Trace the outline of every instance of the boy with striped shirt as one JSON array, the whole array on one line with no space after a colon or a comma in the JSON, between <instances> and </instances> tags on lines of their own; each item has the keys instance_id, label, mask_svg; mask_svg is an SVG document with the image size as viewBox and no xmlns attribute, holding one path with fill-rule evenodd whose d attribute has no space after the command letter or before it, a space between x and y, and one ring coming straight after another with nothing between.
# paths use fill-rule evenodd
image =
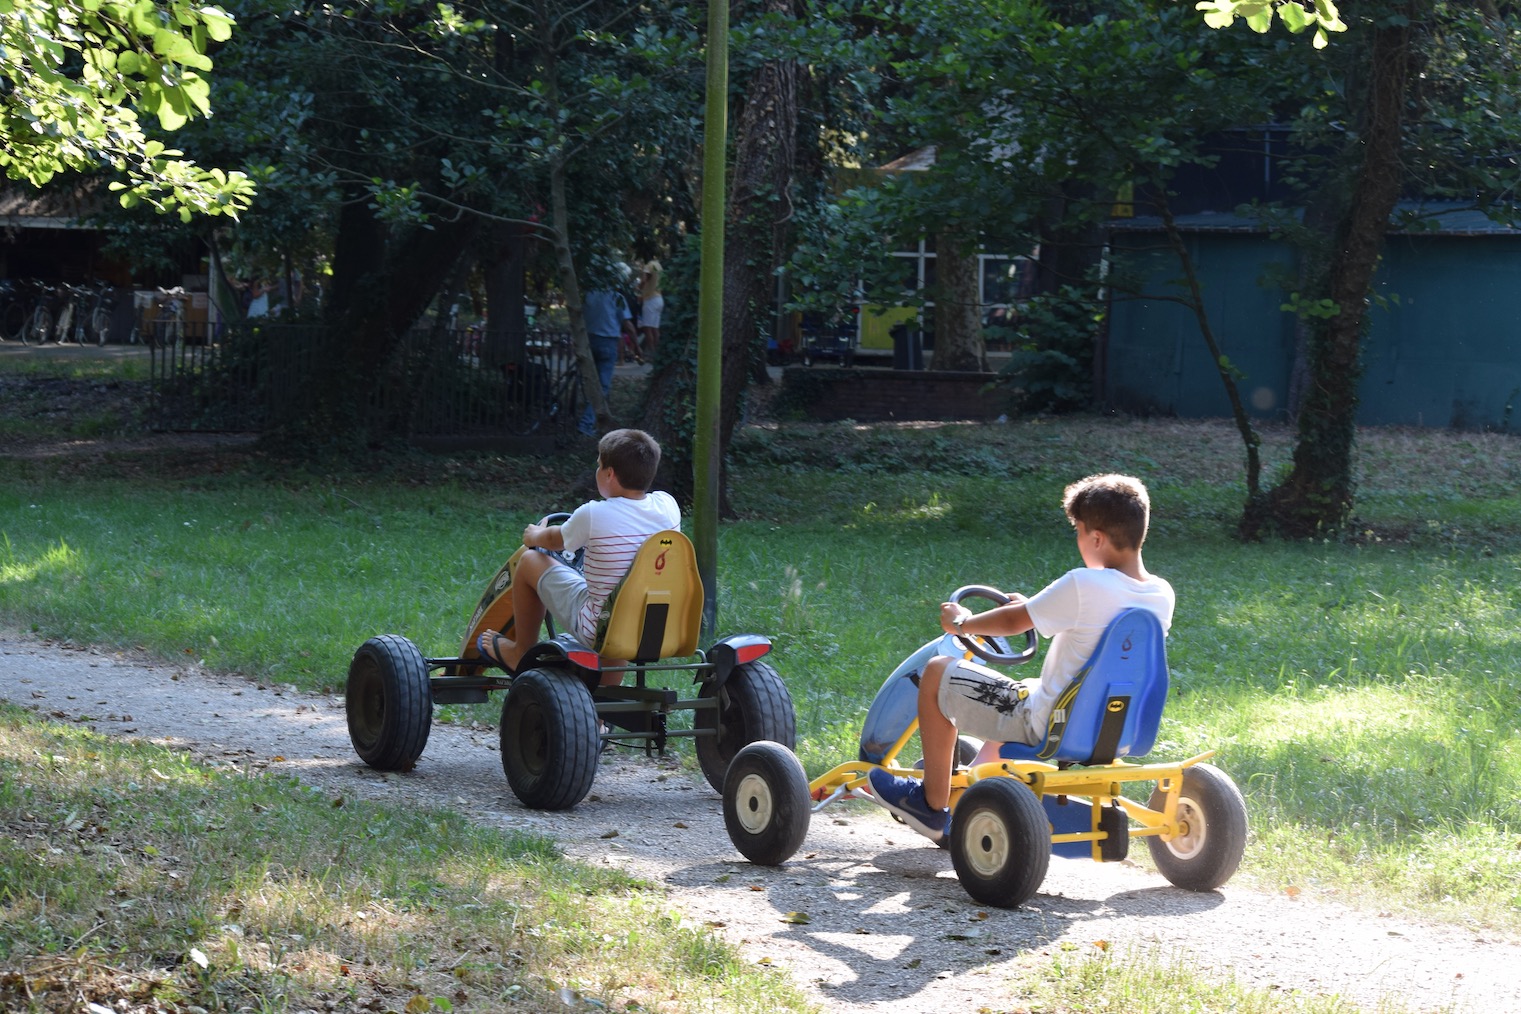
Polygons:
<instances>
[{"instance_id":1,"label":"boy with striped shirt","mask_svg":"<svg viewBox=\"0 0 1521 1014\"><path fill-rule=\"evenodd\" d=\"M524 547L570 553L585 548L581 573L548 552L525 553L518 564L512 582L513 639L489 628L481 632L476 645L483 656L513 673L529 648L536 643L547 611L559 626L587 645L594 645L599 614L646 539L659 531L680 528L679 509L673 497L664 491L650 491L660 460L660 446L646 431L620 428L604 435L598 444L597 488L603 499L585 502L561 525L528 524L523 534ZM605 673L604 682L618 682L623 673Z\"/></svg>"}]
</instances>

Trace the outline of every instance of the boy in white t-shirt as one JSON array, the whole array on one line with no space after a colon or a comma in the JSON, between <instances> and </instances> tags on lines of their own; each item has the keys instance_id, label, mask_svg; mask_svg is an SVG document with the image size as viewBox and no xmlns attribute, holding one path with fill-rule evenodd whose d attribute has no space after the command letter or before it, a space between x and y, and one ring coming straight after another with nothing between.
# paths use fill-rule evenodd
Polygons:
<instances>
[{"instance_id":1,"label":"boy in white t-shirt","mask_svg":"<svg viewBox=\"0 0 1521 1014\"><path fill-rule=\"evenodd\" d=\"M513 639L488 628L476 640L481 655L513 673L527 650L536 643L547 611L559 626L589 646L595 642L598 617L605 603L630 568L640 547L651 534L680 527L680 514L676 502L668 493L650 490L660 461L660 446L646 431L620 428L604 435L598 443L597 489L604 499L585 502L561 525L528 524L523 533L523 545L531 549L571 552L585 548L581 572L546 552L523 553L512 580ZM606 674L606 681L618 682L622 672Z\"/></svg>"},{"instance_id":2,"label":"boy in white t-shirt","mask_svg":"<svg viewBox=\"0 0 1521 1014\"><path fill-rule=\"evenodd\" d=\"M1011 602L975 615L957 603L941 604L941 625L948 634L1013 636L1033 629L1050 640L1039 679L1016 681L976 662L940 655L927 662L918 682L919 733L924 753L923 781L873 769L868 778L874 798L922 834L936 841L948 834L950 777L958 733L992 742L1041 743L1056 700L1087 661L1110 622L1125 608L1139 607L1155 613L1166 632L1170 627L1176 598L1169 583L1145 571L1140 554L1149 523L1149 496L1143 483L1129 475L1092 475L1065 488L1062 506L1073 526L1084 567L1067 572L1031 598L1008 592Z\"/></svg>"}]
</instances>

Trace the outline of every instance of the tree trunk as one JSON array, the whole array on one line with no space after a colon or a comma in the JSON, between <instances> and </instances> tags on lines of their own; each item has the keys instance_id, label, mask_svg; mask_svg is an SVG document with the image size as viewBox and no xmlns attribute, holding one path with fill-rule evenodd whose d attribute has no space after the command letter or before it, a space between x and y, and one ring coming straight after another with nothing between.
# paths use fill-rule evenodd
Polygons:
<instances>
[{"instance_id":1,"label":"tree trunk","mask_svg":"<svg viewBox=\"0 0 1521 1014\"><path fill-rule=\"evenodd\" d=\"M526 327L525 314L524 269L527 239L523 227L499 223L492 227L490 240L482 259L487 314L485 339L481 354L483 364L495 367L522 362Z\"/></svg>"},{"instance_id":2,"label":"tree trunk","mask_svg":"<svg viewBox=\"0 0 1521 1014\"><path fill-rule=\"evenodd\" d=\"M760 66L745 91L746 103L738 121L725 227L723 330L722 399L719 416L721 455L725 455L740 416L744 391L766 349L756 321L768 314L775 295L775 272L784 257L788 224L792 218L791 189L796 162L797 98L797 62L776 60ZM766 0L764 15L785 16L792 12L791 0ZM727 469L722 469L720 503L727 514Z\"/></svg>"},{"instance_id":3,"label":"tree trunk","mask_svg":"<svg viewBox=\"0 0 1521 1014\"><path fill-rule=\"evenodd\" d=\"M938 237L936 278L938 292L935 297L933 366L935 370L989 372L981 326L980 283L980 263L975 243L959 232L945 232Z\"/></svg>"},{"instance_id":4,"label":"tree trunk","mask_svg":"<svg viewBox=\"0 0 1521 1014\"><path fill-rule=\"evenodd\" d=\"M324 315L324 340L314 346L290 350L291 362L279 365L297 374L290 381L293 394L280 404L263 438L266 444L296 453L372 438L368 408L399 341L420 318L472 238L479 220L473 217L437 223L431 228L386 225L375 218L365 198L356 195L341 210L335 245L331 294Z\"/></svg>"},{"instance_id":5,"label":"tree trunk","mask_svg":"<svg viewBox=\"0 0 1521 1014\"><path fill-rule=\"evenodd\" d=\"M770 314L775 295L775 271L786 255L792 183L796 169L797 93L798 66L795 61L771 61L759 67L742 92L746 101L736 131L725 224L723 330L719 448L722 462L741 415L744 392L766 350L756 321ZM663 443L661 484L680 499L689 500L693 491L691 469L695 389L696 338L682 342L677 324L685 315L679 307L672 315L670 330L664 327L644 405L641 425ZM728 516L727 468L720 464L719 513ZM765 14L790 16L792 7L784 0L765 0ZM675 272L667 272L666 282L675 283ZM683 291L669 283L666 293ZM695 284L686 289L695 301Z\"/></svg>"},{"instance_id":6,"label":"tree trunk","mask_svg":"<svg viewBox=\"0 0 1521 1014\"><path fill-rule=\"evenodd\" d=\"M583 313L583 298L569 240L569 217L563 163L559 158L553 158L550 175L551 219L555 254L570 324L572 344L581 374L583 391L596 416L598 430L606 429L610 422L610 414L590 346Z\"/></svg>"},{"instance_id":7,"label":"tree trunk","mask_svg":"<svg viewBox=\"0 0 1521 1014\"><path fill-rule=\"evenodd\" d=\"M1362 340L1367 325L1366 309L1391 214L1398 199L1403 178L1401 159L1404 110L1413 72L1412 24L1417 3L1400 5L1404 18L1375 27L1370 54L1366 128L1363 132L1363 158L1350 205L1340 224L1323 292L1338 307L1335 315L1314 325L1308 350L1310 378L1298 419L1297 441L1290 473L1269 495L1268 519L1284 536L1305 537L1341 527L1350 516L1354 494L1352 468ZM1261 533L1262 523L1246 517L1241 530L1250 537Z\"/></svg>"},{"instance_id":8,"label":"tree trunk","mask_svg":"<svg viewBox=\"0 0 1521 1014\"><path fill-rule=\"evenodd\" d=\"M1242 438L1245 453L1246 517L1256 516L1260 499L1260 441L1242 399L1238 382L1239 371L1231 365L1222 352L1210 321L1197 269L1171 209L1164 180L1156 180L1155 189L1159 196L1156 209L1163 221L1169 244L1183 271L1183 275L1189 290L1188 306L1194 313L1199 330L1217 370L1232 410L1233 419Z\"/></svg>"}]
</instances>

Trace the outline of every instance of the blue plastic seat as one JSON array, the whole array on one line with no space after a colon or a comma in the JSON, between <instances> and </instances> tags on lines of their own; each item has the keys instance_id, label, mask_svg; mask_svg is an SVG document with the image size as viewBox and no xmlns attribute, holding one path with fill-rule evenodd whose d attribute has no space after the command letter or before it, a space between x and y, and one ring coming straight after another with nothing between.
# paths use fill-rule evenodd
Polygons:
<instances>
[{"instance_id":1,"label":"blue plastic seat","mask_svg":"<svg viewBox=\"0 0 1521 1014\"><path fill-rule=\"evenodd\" d=\"M1005 743L998 752L1001 760L1035 760L1060 764L1108 764L1121 757L1140 757L1152 750L1169 686L1162 625L1153 613L1136 607L1120 613L1106 629L1090 659L1059 698L1051 716L1044 741L1035 745Z\"/></svg>"}]
</instances>

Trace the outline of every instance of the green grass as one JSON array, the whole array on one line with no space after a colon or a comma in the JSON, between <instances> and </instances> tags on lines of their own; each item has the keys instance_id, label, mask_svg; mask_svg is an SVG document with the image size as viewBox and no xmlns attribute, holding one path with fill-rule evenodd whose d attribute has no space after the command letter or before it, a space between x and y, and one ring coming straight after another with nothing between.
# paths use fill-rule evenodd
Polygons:
<instances>
[{"instance_id":1,"label":"green grass","mask_svg":"<svg viewBox=\"0 0 1521 1014\"><path fill-rule=\"evenodd\" d=\"M1183 956L1170 960L1149 954L1113 953L1104 941L1088 945L1065 943L1052 953L1029 958L1024 963L1027 972L1018 993L1019 1006L982 1008L989 1012L1039 1011L1043 1014L1176 1014L1182 1012L1233 1014L1355 1014L1360 1008L1336 996L1306 996L1293 991L1254 990L1242 986L1229 975L1205 977ZM1396 1014L1402 1009L1397 1002L1379 1005L1377 1014Z\"/></svg>"},{"instance_id":2,"label":"green grass","mask_svg":"<svg viewBox=\"0 0 1521 1014\"><path fill-rule=\"evenodd\" d=\"M0 976L0 1005L7 1011L80 1010L79 997L131 999L134 1010L299 1010L303 1009L441 1011L541 1010L570 1005L604 1009L768 1011L801 1007L796 992L774 974L738 958L707 929L693 929L667 908L660 890L615 871L564 861L546 838L483 829L452 813L394 809L325 794L289 778L257 777L206 767L173 752L42 722L12 707L0 709L0 967L22 974Z\"/></svg>"},{"instance_id":3,"label":"green grass","mask_svg":"<svg viewBox=\"0 0 1521 1014\"><path fill-rule=\"evenodd\" d=\"M1209 749L1246 793L1252 836L1238 881L1511 931L1521 929L1521 723L1516 719L1521 514L1515 510L1521 457L1511 436L1373 430L1360 435L1359 517L1345 536L1313 543L1241 544L1231 536L1242 499L1239 442L1224 424L1075 419L970 427L793 426L745 431L736 447L732 491L739 516L719 533L720 628L771 634L800 719L800 754L813 774L854 753L862 717L876 688L898 660L936 632L936 605L958 584L986 583L1029 592L1079 561L1058 503L1063 484L1094 470L1129 470L1149 482L1156 512L1146 562L1178 589L1178 610L1169 651L1174 686L1154 758L1183 758ZM146 651L309 688L340 689L352 650L376 632L406 633L428 653L452 653L477 598L529 519L577 504L581 467L491 456L378 460L291 472L254 454L203 453L171 460L152 456L0 460L0 617L53 638ZM1098 972L1124 997L1127 975L1168 975L1165 965L1111 961ZM1268 470L1283 468L1292 435L1269 429L1263 447ZM1230 995L1211 993L1192 1009L1233 1009ZM496 705L444 714L494 722ZM1100 1002L1051 1010L1123 1010Z\"/></svg>"}]
</instances>

